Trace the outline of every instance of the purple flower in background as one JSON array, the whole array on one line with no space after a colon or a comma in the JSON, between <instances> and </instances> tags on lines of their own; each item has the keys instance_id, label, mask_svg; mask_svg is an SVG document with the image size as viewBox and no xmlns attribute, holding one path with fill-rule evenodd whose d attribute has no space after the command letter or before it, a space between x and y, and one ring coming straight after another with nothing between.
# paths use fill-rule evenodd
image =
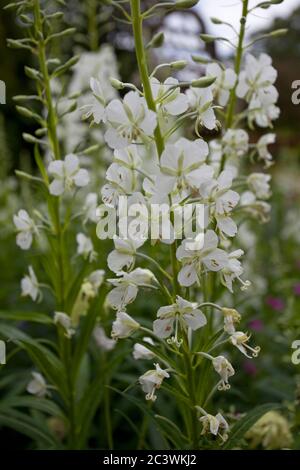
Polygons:
<instances>
[{"instance_id":1,"label":"purple flower in background","mask_svg":"<svg viewBox=\"0 0 300 470\"><path fill-rule=\"evenodd\" d=\"M245 371L248 375L255 376L257 373L257 368L255 364L255 363L250 360L248 360L243 362L243 367Z\"/></svg>"},{"instance_id":2,"label":"purple flower in background","mask_svg":"<svg viewBox=\"0 0 300 470\"><path fill-rule=\"evenodd\" d=\"M267 305L271 307L273 310L280 311L284 309L285 307L285 303L282 298L276 297L268 297L266 300Z\"/></svg>"},{"instance_id":3,"label":"purple flower in background","mask_svg":"<svg viewBox=\"0 0 300 470\"><path fill-rule=\"evenodd\" d=\"M258 319L253 319L248 322L249 328L250 328L254 331L259 332L264 328L264 324L262 320Z\"/></svg>"},{"instance_id":4,"label":"purple flower in background","mask_svg":"<svg viewBox=\"0 0 300 470\"><path fill-rule=\"evenodd\" d=\"M298 283L294 285L294 293L296 296L300 296L300 283Z\"/></svg>"}]
</instances>

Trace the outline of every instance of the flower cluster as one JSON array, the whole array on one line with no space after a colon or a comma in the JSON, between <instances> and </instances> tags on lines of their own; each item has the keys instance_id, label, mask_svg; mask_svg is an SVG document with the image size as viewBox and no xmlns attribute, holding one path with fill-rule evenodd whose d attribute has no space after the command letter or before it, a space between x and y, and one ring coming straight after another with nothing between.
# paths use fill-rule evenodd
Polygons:
<instances>
[{"instance_id":1,"label":"flower cluster","mask_svg":"<svg viewBox=\"0 0 300 470\"><path fill-rule=\"evenodd\" d=\"M114 287L107 296L107 304L118 312L111 334L114 339L126 338L139 331L148 333L143 342L134 344L134 359L153 359L161 341L165 341L170 354L183 349L188 355L199 354L210 359L213 367L220 377L219 390L229 389L228 379L236 373L229 361L222 354L215 357L202 350L199 330L213 324L202 310L208 308L206 291L208 279L213 279L214 285L222 285L232 294L235 281L239 281L243 291L250 286L250 282L242 279L244 269L240 260L244 253L236 244L241 216L251 216L263 221L267 219L270 207L266 201L271 195L269 174L260 172L243 175L242 170L255 158L267 168L273 161L267 145L275 142L275 134L265 134L255 143L251 143L249 132L237 125L246 116L250 129L254 124L266 128L278 117L277 94L275 87L276 73L268 56L261 54L257 59L251 55L245 56L245 68L237 73L216 63L209 63L206 68L206 78L192 81L183 87L176 77L170 76L162 82L152 74L139 90L132 84L123 84L117 80L111 80L118 89L131 88L122 99L116 97L110 101L104 95L99 81L91 79L91 87L95 101L89 112L94 122L105 126L105 140L113 152L113 160L106 172L106 184L101 188L102 200L107 209L120 207L120 196L126 196L129 206L140 201L146 208L155 203L167 203L171 209L169 219L163 223L168 225L170 235L168 240L159 233L155 249L165 252L164 244L170 245L172 255L170 261L163 265L147 255L146 226L137 223L136 237L114 236L115 249L108 255L108 266L117 276L107 281ZM134 302L140 288L156 291L167 299L168 303L158 309L151 333L127 313L128 306ZM260 349L248 345L250 335L236 330L235 325L241 320L237 310L213 304L211 316L215 310L221 310L224 321L224 334L230 335L227 341L248 357L256 357ZM175 209L196 202L204 206L204 220L195 233L176 233L174 223ZM147 400L156 400L156 390L175 372L168 361L165 371L157 362L155 368L142 375L139 380ZM231 118L229 126L222 122L220 110L226 108L233 95L246 101L248 108L234 123ZM214 435L226 435L228 425L220 414L213 416L203 411L201 420L204 434L209 430ZM183 132L189 122L194 123L195 139L184 137ZM202 132L205 128L221 135L207 143ZM155 272L136 266L139 259L148 261Z\"/></svg>"}]
</instances>

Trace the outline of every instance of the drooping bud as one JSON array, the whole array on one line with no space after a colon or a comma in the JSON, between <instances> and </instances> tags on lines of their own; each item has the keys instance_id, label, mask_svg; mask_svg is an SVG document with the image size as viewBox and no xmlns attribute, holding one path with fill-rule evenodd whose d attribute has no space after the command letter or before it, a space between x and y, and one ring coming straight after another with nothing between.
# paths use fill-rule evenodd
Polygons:
<instances>
[{"instance_id":1,"label":"drooping bud","mask_svg":"<svg viewBox=\"0 0 300 470\"><path fill-rule=\"evenodd\" d=\"M125 88L124 82L123 84L120 80L110 77L110 82L113 88L115 88L117 90L121 90Z\"/></svg>"}]
</instances>

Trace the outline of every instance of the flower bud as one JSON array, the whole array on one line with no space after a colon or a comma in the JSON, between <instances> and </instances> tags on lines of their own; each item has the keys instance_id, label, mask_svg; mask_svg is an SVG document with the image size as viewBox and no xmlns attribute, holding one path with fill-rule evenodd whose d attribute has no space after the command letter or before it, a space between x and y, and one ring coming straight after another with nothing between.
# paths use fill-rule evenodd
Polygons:
<instances>
[{"instance_id":1,"label":"flower bud","mask_svg":"<svg viewBox=\"0 0 300 470\"><path fill-rule=\"evenodd\" d=\"M150 48L158 48L162 46L164 42L164 33L162 32L158 32L160 33L155 34L147 46L148 50Z\"/></svg>"},{"instance_id":2,"label":"flower bud","mask_svg":"<svg viewBox=\"0 0 300 470\"><path fill-rule=\"evenodd\" d=\"M281 37L287 34L288 30L289 29L283 28L282 29L278 29L270 33L270 36L275 37Z\"/></svg>"},{"instance_id":3,"label":"flower bud","mask_svg":"<svg viewBox=\"0 0 300 470\"><path fill-rule=\"evenodd\" d=\"M177 9L184 8L191 8L197 5L199 1L200 0L177 0L175 4L175 8L179 8Z\"/></svg>"},{"instance_id":4,"label":"flower bud","mask_svg":"<svg viewBox=\"0 0 300 470\"><path fill-rule=\"evenodd\" d=\"M181 70L185 68L186 67L188 62L184 60L180 60L178 61L177 61L170 63L170 67L173 69L177 70Z\"/></svg>"},{"instance_id":5,"label":"flower bud","mask_svg":"<svg viewBox=\"0 0 300 470\"><path fill-rule=\"evenodd\" d=\"M211 59L204 57L196 55L191 55L192 59L195 63L206 64L210 63L211 61Z\"/></svg>"},{"instance_id":6,"label":"flower bud","mask_svg":"<svg viewBox=\"0 0 300 470\"><path fill-rule=\"evenodd\" d=\"M197 88L206 88L210 86L215 82L216 78L217 77L210 77L206 76L196 80L192 80L191 85L192 87Z\"/></svg>"},{"instance_id":7,"label":"flower bud","mask_svg":"<svg viewBox=\"0 0 300 470\"><path fill-rule=\"evenodd\" d=\"M200 34L200 37L205 43L209 43L215 41L216 38L217 37L209 34Z\"/></svg>"},{"instance_id":8,"label":"flower bud","mask_svg":"<svg viewBox=\"0 0 300 470\"><path fill-rule=\"evenodd\" d=\"M218 18L215 17L211 17L211 22L216 25L220 25L223 24L223 21Z\"/></svg>"},{"instance_id":9,"label":"flower bud","mask_svg":"<svg viewBox=\"0 0 300 470\"><path fill-rule=\"evenodd\" d=\"M125 88L124 84L120 81L117 79L111 77L110 80L110 82L113 88L115 88L117 90L121 90Z\"/></svg>"}]
</instances>

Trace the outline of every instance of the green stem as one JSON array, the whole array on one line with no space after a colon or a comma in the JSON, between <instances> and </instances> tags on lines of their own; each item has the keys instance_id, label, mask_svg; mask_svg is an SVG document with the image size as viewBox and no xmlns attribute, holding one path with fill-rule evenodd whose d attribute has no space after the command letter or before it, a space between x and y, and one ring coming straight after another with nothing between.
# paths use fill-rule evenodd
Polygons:
<instances>
[{"instance_id":1,"label":"green stem","mask_svg":"<svg viewBox=\"0 0 300 470\"><path fill-rule=\"evenodd\" d=\"M141 80L143 85L144 95L149 109L156 112L156 107L152 92L149 76L146 54L144 45L143 40L143 18L141 11L140 0L130 0L133 32L134 36L136 56ZM155 140L158 156L160 157L164 149L164 142L161 130L158 122L155 131Z\"/></svg>"},{"instance_id":2,"label":"green stem","mask_svg":"<svg viewBox=\"0 0 300 470\"><path fill-rule=\"evenodd\" d=\"M240 23L239 39L238 43L234 69L237 76L235 84L232 90L231 90L229 103L226 118L226 124L225 122L226 130L232 126L237 96L236 98L236 89L238 85L238 81L241 67L241 63L243 55L243 48L246 28L246 24L248 12L248 8L249 0L243 0L242 15ZM227 156L223 155L221 163L220 172L223 171L225 164Z\"/></svg>"},{"instance_id":3,"label":"green stem","mask_svg":"<svg viewBox=\"0 0 300 470\"><path fill-rule=\"evenodd\" d=\"M88 17L88 26L89 46L91 51L96 51L98 50L99 42L99 38L97 20L97 0L89 0L87 7Z\"/></svg>"},{"instance_id":4,"label":"green stem","mask_svg":"<svg viewBox=\"0 0 300 470\"><path fill-rule=\"evenodd\" d=\"M197 416L195 411L195 407L197 404L195 382L195 376L192 361L193 359L189 349L188 348L188 342L186 339L186 349L184 352L184 360L186 375L187 376L186 381L186 386L189 392L191 403L191 410L189 411L190 417L187 421L189 424L189 429L186 430L189 436L190 440L192 444L192 448L196 450L198 446L198 421Z\"/></svg>"},{"instance_id":5,"label":"green stem","mask_svg":"<svg viewBox=\"0 0 300 470\"><path fill-rule=\"evenodd\" d=\"M110 400L110 391L108 387L109 386L109 382L107 382L104 388L104 409L106 428L107 440L108 446L110 450L113 450L114 446L113 441L113 434L111 421Z\"/></svg>"},{"instance_id":6,"label":"green stem","mask_svg":"<svg viewBox=\"0 0 300 470\"><path fill-rule=\"evenodd\" d=\"M46 53L46 47L45 40L43 32L43 28L40 4L40 0L34 0L34 10L35 28L35 32L38 42L38 54L41 73L43 77L44 90L48 115L48 119L47 123L49 140L53 153L55 159L60 159L60 150L59 143L57 135L57 117L55 109L53 105L52 95L51 91L49 71L48 72Z\"/></svg>"},{"instance_id":7,"label":"green stem","mask_svg":"<svg viewBox=\"0 0 300 470\"><path fill-rule=\"evenodd\" d=\"M48 115L47 120L48 137L55 161L61 159L60 148L57 132L57 127L58 119L53 100L50 82L50 76L47 63L46 42L44 35L41 6L40 5L40 0L34 0L33 6L34 20L34 29L37 40L37 48L40 71L42 76L43 90L39 87L39 91L43 96ZM67 379L68 389L68 399L66 404L68 412L69 424L70 429L69 436L69 449L76 449L76 421L75 398L75 390L72 375L72 347L71 340L65 337L64 332L58 324L58 335L60 348L60 355L64 365ZM50 196L49 201L49 211L57 241L58 289L56 293L57 299L57 309L65 311L65 268L64 263L65 259L64 252L64 238L60 216L60 202L59 198Z\"/></svg>"}]
</instances>

